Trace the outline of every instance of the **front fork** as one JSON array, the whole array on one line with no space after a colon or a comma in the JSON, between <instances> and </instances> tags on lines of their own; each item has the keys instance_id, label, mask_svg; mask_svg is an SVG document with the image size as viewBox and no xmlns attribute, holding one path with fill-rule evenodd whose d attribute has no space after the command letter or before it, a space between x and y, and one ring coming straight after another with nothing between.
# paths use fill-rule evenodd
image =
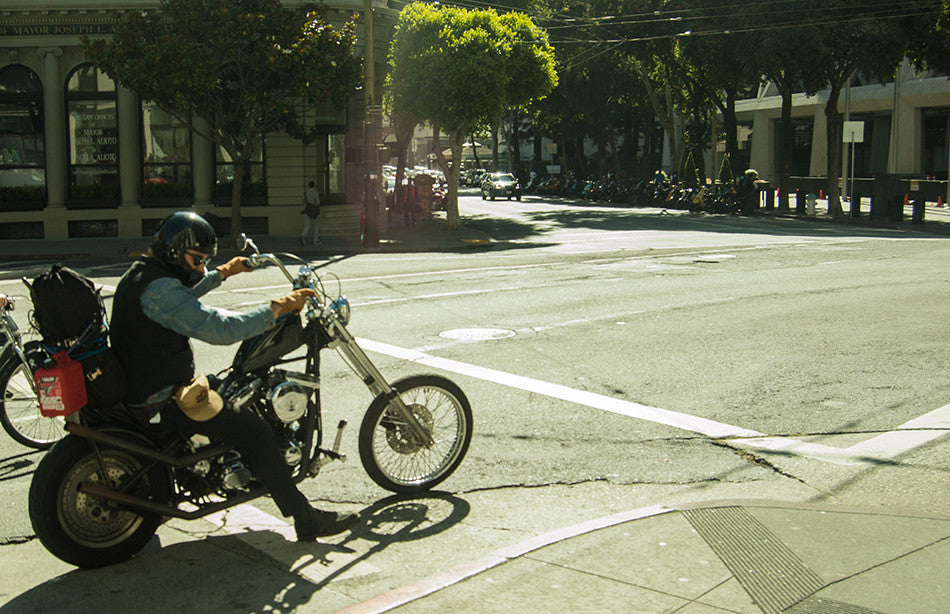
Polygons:
<instances>
[{"instance_id":1,"label":"front fork","mask_svg":"<svg viewBox=\"0 0 950 614\"><path fill-rule=\"evenodd\" d=\"M368 388L375 398L383 395L401 418L408 424L420 442L429 449L435 443L428 430L421 425L413 413L403 400L396 389L390 385L358 344L350 332L333 315L327 327L330 337L334 340L327 346L338 350L344 357L346 361Z\"/></svg>"}]
</instances>

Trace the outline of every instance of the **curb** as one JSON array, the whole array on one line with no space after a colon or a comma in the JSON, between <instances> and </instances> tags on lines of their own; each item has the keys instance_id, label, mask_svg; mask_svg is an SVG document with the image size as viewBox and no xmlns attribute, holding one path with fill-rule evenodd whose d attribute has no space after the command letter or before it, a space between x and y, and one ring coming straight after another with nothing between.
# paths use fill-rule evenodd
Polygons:
<instances>
[{"instance_id":1,"label":"curb","mask_svg":"<svg viewBox=\"0 0 950 614\"><path fill-rule=\"evenodd\" d=\"M446 571L436 573L413 583L397 588L339 610L335 614L377 614L389 611L426 597L542 548L570 539L583 536L598 530L634 521L657 517L673 512L688 512L709 509L733 507L782 509L846 514L866 516L885 516L907 518L928 519L950 522L950 516L946 515L887 508L869 508L840 505L828 505L760 499L717 499L706 501L686 502L672 506L658 505L645 507L618 513L554 530L493 551L486 555L458 565Z\"/></svg>"},{"instance_id":2,"label":"curb","mask_svg":"<svg viewBox=\"0 0 950 614\"><path fill-rule=\"evenodd\" d=\"M413 583L382 594L338 611L337 614L373 614L385 612L422 598L534 551L555 543L619 524L665 514L677 510L661 505L657 505L619 513L555 530L494 551L488 555L454 567L444 572L440 572Z\"/></svg>"}]
</instances>

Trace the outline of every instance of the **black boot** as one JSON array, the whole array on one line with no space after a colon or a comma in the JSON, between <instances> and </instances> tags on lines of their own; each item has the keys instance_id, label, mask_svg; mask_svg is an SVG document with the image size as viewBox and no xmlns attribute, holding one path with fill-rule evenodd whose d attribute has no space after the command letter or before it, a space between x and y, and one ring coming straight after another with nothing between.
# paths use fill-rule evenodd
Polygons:
<instances>
[{"instance_id":1,"label":"black boot","mask_svg":"<svg viewBox=\"0 0 950 614\"><path fill-rule=\"evenodd\" d=\"M294 523L298 542L313 541L318 537L330 536L341 533L353 527L359 519L359 515L355 513L344 513L324 511L310 507L306 512L294 515Z\"/></svg>"}]
</instances>

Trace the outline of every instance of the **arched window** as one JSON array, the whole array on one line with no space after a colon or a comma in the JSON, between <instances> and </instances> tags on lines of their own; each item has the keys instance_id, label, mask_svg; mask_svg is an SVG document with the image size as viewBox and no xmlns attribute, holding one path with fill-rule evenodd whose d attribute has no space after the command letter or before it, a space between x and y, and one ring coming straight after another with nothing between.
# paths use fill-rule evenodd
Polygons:
<instances>
[{"instance_id":1,"label":"arched window","mask_svg":"<svg viewBox=\"0 0 950 614\"><path fill-rule=\"evenodd\" d=\"M193 193L192 180L192 165L191 131L189 127L150 101L142 101L142 150L144 186L143 191L143 200L166 201L170 198L190 198Z\"/></svg>"},{"instance_id":2,"label":"arched window","mask_svg":"<svg viewBox=\"0 0 950 614\"><path fill-rule=\"evenodd\" d=\"M46 188L45 167L43 103L43 89L41 81L34 71L22 65L10 65L0 69L0 202L18 210L27 202L43 203Z\"/></svg>"},{"instance_id":3,"label":"arched window","mask_svg":"<svg viewBox=\"0 0 950 614\"><path fill-rule=\"evenodd\" d=\"M71 206L81 206L85 203L100 207L107 203L117 207L119 190L118 159L118 144L115 83L108 76L89 63L76 68L68 77L66 96L67 100L69 151L69 197Z\"/></svg>"}]
</instances>

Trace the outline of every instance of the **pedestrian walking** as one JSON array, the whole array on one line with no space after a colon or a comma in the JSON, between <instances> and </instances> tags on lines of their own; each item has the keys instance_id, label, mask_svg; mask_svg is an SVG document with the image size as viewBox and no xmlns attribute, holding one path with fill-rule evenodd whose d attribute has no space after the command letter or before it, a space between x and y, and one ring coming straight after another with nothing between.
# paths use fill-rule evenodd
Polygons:
<instances>
[{"instance_id":1,"label":"pedestrian walking","mask_svg":"<svg viewBox=\"0 0 950 614\"><path fill-rule=\"evenodd\" d=\"M319 238L319 231L320 197L314 181L310 181L308 187L305 191L303 201L303 208L300 213L304 215L304 225L300 241L302 246L307 243L308 237L312 237L312 242L315 246L320 243Z\"/></svg>"}]
</instances>

